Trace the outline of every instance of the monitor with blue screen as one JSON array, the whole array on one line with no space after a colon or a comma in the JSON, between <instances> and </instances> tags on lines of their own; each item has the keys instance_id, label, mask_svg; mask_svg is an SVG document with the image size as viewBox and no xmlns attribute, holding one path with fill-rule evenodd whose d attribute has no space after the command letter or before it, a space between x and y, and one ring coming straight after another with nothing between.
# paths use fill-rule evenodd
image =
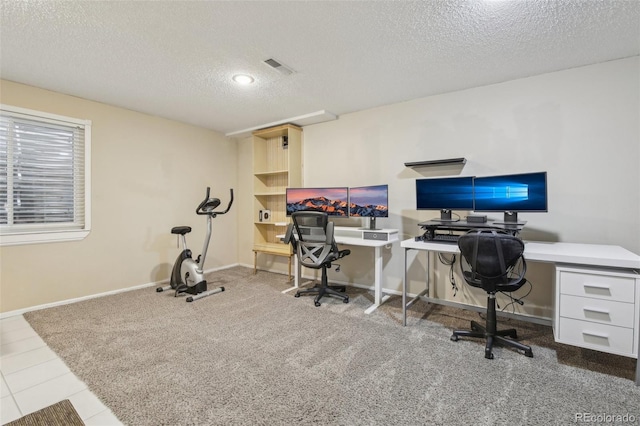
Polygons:
<instances>
[{"instance_id":1,"label":"monitor with blue screen","mask_svg":"<svg viewBox=\"0 0 640 426\"><path fill-rule=\"evenodd\" d=\"M473 177L450 177L446 178L438 178L416 179L416 208L419 210L438 210L441 212L440 221L453 221L451 214L451 210L473 210Z\"/></svg>"},{"instance_id":2,"label":"monitor with blue screen","mask_svg":"<svg viewBox=\"0 0 640 426\"><path fill-rule=\"evenodd\" d=\"M480 177L475 177L473 185L474 189L474 212L504 212L504 223L518 223L517 212L548 212L547 197L547 172L530 173Z\"/></svg>"}]
</instances>

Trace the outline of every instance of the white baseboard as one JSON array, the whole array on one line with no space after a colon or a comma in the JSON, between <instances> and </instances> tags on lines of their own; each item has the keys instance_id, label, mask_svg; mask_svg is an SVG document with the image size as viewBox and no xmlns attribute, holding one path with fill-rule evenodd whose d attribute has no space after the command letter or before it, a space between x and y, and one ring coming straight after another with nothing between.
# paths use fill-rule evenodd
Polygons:
<instances>
[{"instance_id":1,"label":"white baseboard","mask_svg":"<svg viewBox=\"0 0 640 426\"><path fill-rule=\"evenodd\" d=\"M169 282L169 278L163 280L134 286L86 296L49 303L1 313L0 314L0 319L8 318L14 316L22 315L25 313L74 303L82 301L116 294L140 289L148 287L161 286ZM231 268L239 265L238 263L221 267L209 269L204 271L204 274Z\"/></svg>"}]
</instances>

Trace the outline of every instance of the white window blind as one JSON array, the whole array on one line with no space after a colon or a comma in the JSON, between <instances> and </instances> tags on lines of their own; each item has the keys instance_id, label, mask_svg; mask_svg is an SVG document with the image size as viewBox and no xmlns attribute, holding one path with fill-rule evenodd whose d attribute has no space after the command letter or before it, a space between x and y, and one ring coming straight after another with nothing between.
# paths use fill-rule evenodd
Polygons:
<instances>
[{"instance_id":1,"label":"white window blind","mask_svg":"<svg viewBox=\"0 0 640 426\"><path fill-rule=\"evenodd\" d=\"M84 238L90 229L89 210L89 183L90 122L2 105L0 112L0 233L2 245L78 239Z\"/></svg>"}]
</instances>

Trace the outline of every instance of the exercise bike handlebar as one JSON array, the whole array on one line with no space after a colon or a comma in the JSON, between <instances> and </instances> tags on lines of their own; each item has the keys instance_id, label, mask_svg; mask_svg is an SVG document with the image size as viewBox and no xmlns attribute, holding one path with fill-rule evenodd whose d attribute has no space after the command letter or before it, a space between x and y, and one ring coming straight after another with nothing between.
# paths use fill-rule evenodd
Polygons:
<instances>
[{"instance_id":1,"label":"exercise bike handlebar","mask_svg":"<svg viewBox=\"0 0 640 426\"><path fill-rule=\"evenodd\" d=\"M207 187L206 192L206 196L204 200L200 203L196 209L196 214L201 215L208 215L214 217L219 214L226 214L230 209L234 200L233 189L230 189L230 199L229 203L227 207L224 211L214 211L213 209L217 208L220 204L220 200L217 198L210 198L210 187Z\"/></svg>"},{"instance_id":2,"label":"exercise bike handlebar","mask_svg":"<svg viewBox=\"0 0 640 426\"><path fill-rule=\"evenodd\" d=\"M234 193L232 188L230 188L230 199L229 203L227 207L224 211L220 212L215 212L218 214L223 214L227 213L230 209L233 203L234 199Z\"/></svg>"}]
</instances>

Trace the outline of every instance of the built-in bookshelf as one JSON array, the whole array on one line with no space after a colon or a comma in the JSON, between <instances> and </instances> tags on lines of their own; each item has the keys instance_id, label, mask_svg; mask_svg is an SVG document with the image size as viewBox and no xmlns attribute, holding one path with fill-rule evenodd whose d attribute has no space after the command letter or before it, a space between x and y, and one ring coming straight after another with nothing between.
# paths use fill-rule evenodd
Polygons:
<instances>
[{"instance_id":1,"label":"built-in bookshelf","mask_svg":"<svg viewBox=\"0 0 640 426\"><path fill-rule=\"evenodd\" d=\"M254 242L253 246L254 256L254 271L258 270L258 255L266 255L285 256L289 258L289 274L291 277L291 264L292 250L290 246L281 242L277 235L283 235L290 220L286 215L286 187L302 187L302 129L296 125L287 124L280 126L253 131L253 170Z\"/></svg>"}]
</instances>

